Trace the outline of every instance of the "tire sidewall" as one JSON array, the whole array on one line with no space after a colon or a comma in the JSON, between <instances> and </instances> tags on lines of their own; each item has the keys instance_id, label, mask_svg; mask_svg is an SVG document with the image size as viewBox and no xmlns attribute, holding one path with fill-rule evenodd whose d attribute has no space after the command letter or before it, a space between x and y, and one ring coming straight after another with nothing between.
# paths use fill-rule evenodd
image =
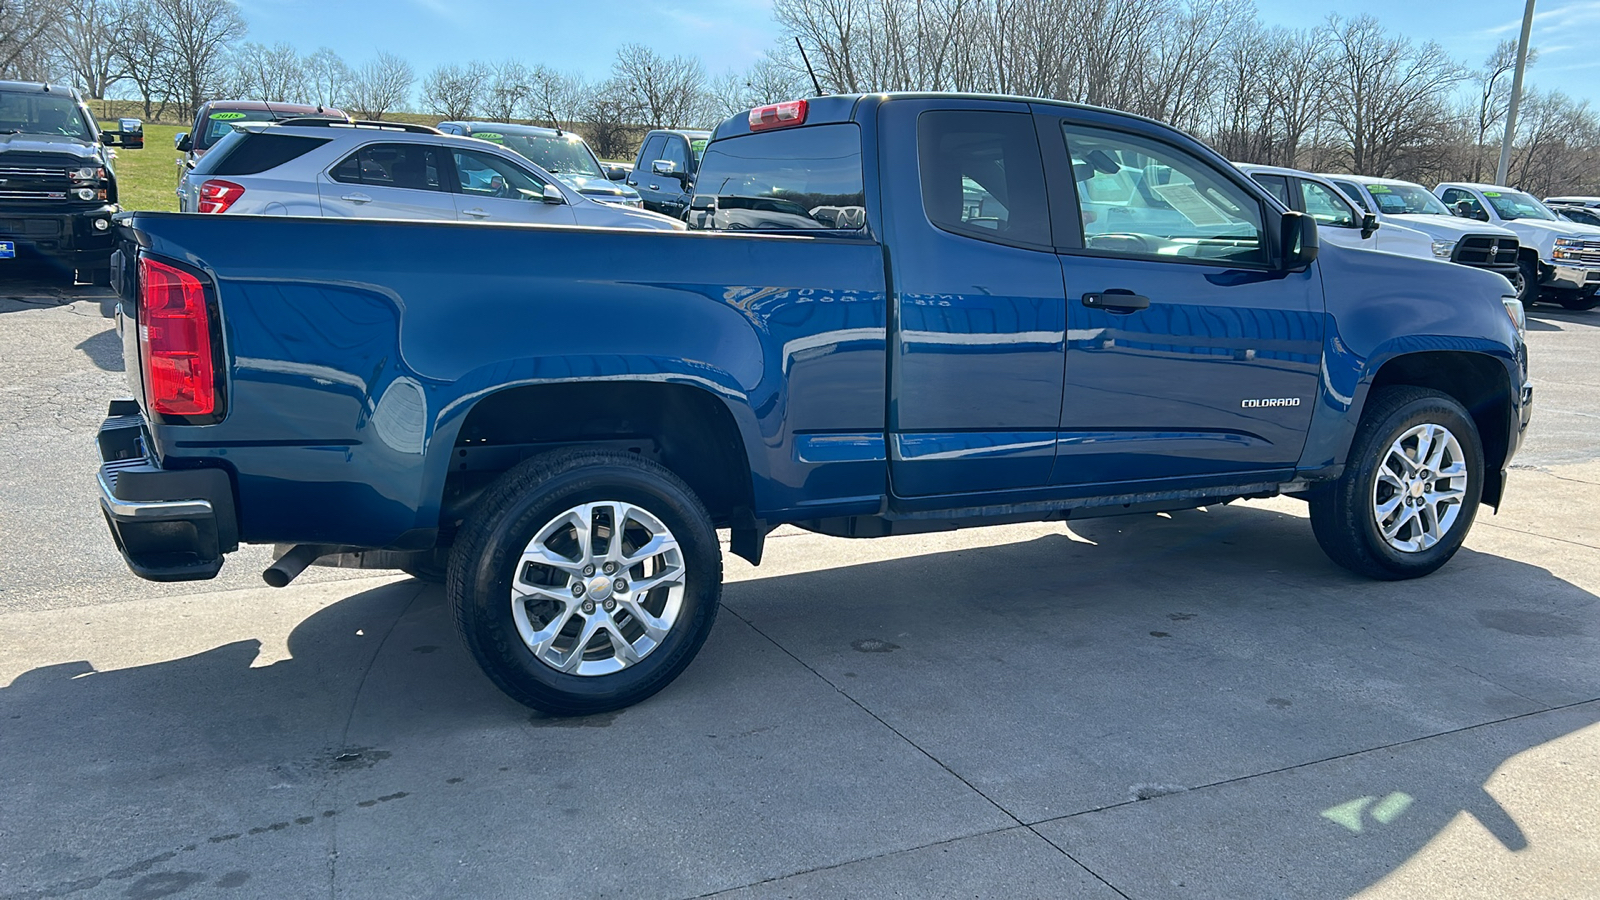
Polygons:
<instances>
[{"instance_id":1,"label":"tire sidewall","mask_svg":"<svg viewBox=\"0 0 1600 900\"><path fill-rule=\"evenodd\" d=\"M1350 483L1355 496L1348 498L1358 518L1358 526L1371 553L1380 559L1385 567L1397 573L1427 573L1439 568L1458 550L1471 528L1482 496L1484 461L1480 437L1472 420L1455 402L1441 396L1417 399L1405 405L1378 424L1364 446L1356 476ZM1374 484L1380 464L1386 459L1391 445L1405 431L1422 424L1443 425L1455 436L1467 458L1468 472L1466 491L1459 514L1449 532L1434 546L1417 553L1403 552L1389 545L1381 533L1373 512L1372 500Z\"/></svg>"},{"instance_id":2,"label":"tire sidewall","mask_svg":"<svg viewBox=\"0 0 1600 900\"><path fill-rule=\"evenodd\" d=\"M636 468L605 463L566 470L505 503L489 527L484 552L470 562L471 569L464 573L469 591L472 638L485 655L493 659L502 677L513 681L518 694L561 698L558 705L575 704L596 709L627 705L658 691L688 664L706 637L720 597L720 549L713 529L695 499L675 485ZM537 532L558 515L579 504L607 500L635 504L658 518L678 540L685 567L684 594L679 616L661 644L640 661L618 672L593 677L561 673L539 660L521 639L512 615L511 583L521 554Z\"/></svg>"}]
</instances>

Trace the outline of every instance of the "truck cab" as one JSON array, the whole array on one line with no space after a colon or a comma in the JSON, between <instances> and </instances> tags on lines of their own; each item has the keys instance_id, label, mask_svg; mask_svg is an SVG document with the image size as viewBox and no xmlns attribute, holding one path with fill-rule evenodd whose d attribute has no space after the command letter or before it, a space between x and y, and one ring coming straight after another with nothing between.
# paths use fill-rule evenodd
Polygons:
<instances>
[{"instance_id":1,"label":"truck cab","mask_svg":"<svg viewBox=\"0 0 1600 900\"><path fill-rule=\"evenodd\" d=\"M1324 177L1290 168L1245 164L1238 167L1288 208L1305 213L1317 221L1321 237L1329 243L1358 249L1375 250L1432 260L1431 238L1419 231L1393 222L1384 225L1373 212L1357 208L1345 194Z\"/></svg>"},{"instance_id":2,"label":"truck cab","mask_svg":"<svg viewBox=\"0 0 1600 900\"><path fill-rule=\"evenodd\" d=\"M644 139L632 170L626 177L626 184L638 192L646 209L676 218L683 218L693 193L702 155L711 136L711 132L700 130L663 130L650 131Z\"/></svg>"},{"instance_id":3,"label":"truck cab","mask_svg":"<svg viewBox=\"0 0 1600 900\"><path fill-rule=\"evenodd\" d=\"M26 258L46 263L67 279L109 284L109 261L114 248L112 215L119 210L112 147L143 148L142 124L137 119L122 119L116 131L102 131L77 93L70 88L42 83L0 81L0 272Z\"/></svg>"},{"instance_id":4,"label":"truck cab","mask_svg":"<svg viewBox=\"0 0 1600 900\"><path fill-rule=\"evenodd\" d=\"M1510 187L1472 183L1441 183L1433 192L1454 215L1504 228L1516 234L1521 246L1518 261L1525 282L1538 286L1528 300L1555 300L1566 309L1589 310L1600 304L1595 292L1600 288L1600 228L1563 220L1532 195Z\"/></svg>"}]
</instances>

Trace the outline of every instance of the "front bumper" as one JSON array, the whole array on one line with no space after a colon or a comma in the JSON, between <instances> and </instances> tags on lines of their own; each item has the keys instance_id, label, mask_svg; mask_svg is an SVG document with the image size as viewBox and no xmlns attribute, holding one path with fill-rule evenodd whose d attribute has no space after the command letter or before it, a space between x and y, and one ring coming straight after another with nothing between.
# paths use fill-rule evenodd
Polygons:
<instances>
[{"instance_id":1,"label":"front bumper","mask_svg":"<svg viewBox=\"0 0 1600 900\"><path fill-rule=\"evenodd\" d=\"M54 210L0 209L0 239L15 242L18 257L57 262L72 268L89 268L106 265L116 245L115 228L109 225L118 207L107 205L97 207ZM105 230L95 229L94 224L99 219L109 224Z\"/></svg>"},{"instance_id":2,"label":"front bumper","mask_svg":"<svg viewBox=\"0 0 1600 900\"><path fill-rule=\"evenodd\" d=\"M220 571L224 554L238 548L238 530L232 483L228 471L216 468L162 469L149 453L144 420L134 400L113 401L97 437L102 462L97 475L102 510L115 543L130 569L142 578L166 582L210 579Z\"/></svg>"},{"instance_id":3,"label":"front bumper","mask_svg":"<svg viewBox=\"0 0 1600 900\"><path fill-rule=\"evenodd\" d=\"M1541 286L1560 289L1583 290L1592 290L1600 286L1600 268L1593 268L1555 264L1543 266L1544 276Z\"/></svg>"}]
</instances>

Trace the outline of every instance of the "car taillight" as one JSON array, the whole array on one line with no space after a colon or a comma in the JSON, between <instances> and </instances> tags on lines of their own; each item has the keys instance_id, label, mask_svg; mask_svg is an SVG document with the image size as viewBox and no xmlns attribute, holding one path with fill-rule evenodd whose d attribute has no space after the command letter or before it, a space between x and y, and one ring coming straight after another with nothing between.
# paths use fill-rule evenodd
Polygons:
<instances>
[{"instance_id":1,"label":"car taillight","mask_svg":"<svg viewBox=\"0 0 1600 900\"><path fill-rule=\"evenodd\" d=\"M808 102L802 99L754 108L749 112L748 123L750 130L756 131L800 125L805 122L808 109Z\"/></svg>"},{"instance_id":2,"label":"car taillight","mask_svg":"<svg viewBox=\"0 0 1600 900\"><path fill-rule=\"evenodd\" d=\"M140 257L139 338L151 411L156 414L178 416L211 416L217 411L216 375L210 323L204 284L198 276L170 265L144 257Z\"/></svg>"},{"instance_id":3,"label":"car taillight","mask_svg":"<svg viewBox=\"0 0 1600 900\"><path fill-rule=\"evenodd\" d=\"M214 179L205 181L200 187L198 209L202 213L225 213L245 192L244 187L232 182Z\"/></svg>"}]
</instances>

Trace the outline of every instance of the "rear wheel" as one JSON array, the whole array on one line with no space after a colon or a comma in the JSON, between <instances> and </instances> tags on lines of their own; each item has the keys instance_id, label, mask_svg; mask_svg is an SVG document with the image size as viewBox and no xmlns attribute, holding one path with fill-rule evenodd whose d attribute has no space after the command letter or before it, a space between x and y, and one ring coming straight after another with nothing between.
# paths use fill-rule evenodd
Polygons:
<instances>
[{"instance_id":1,"label":"rear wheel","mask_svg":"<svg viewBox=\"0 0 1600 900\"><path fill-rule=\"evenodd\" d=\"M715 530L702 504L678 477L660 465L628 453L583 449L558 451L531 459L503 475L485 496L456 539L451 555L447 589L462 639L482 669L501 690L525 705L556 715L585 715L629 706L658 692L686 668L710 632L720 599L721 559Z\"/></svg>"},{"instance_id":2,"label":"rear wheel","mask_svg":"<svg viewBox=\"0 0 1600 900\"><path fill-rule=\"evenodd\" d=\"M1479 434L1467 411L1454 399L1440 392L1414 387L1400 386L1381 389L1368 400L1343 476L1310 497L1311 524L1320 545L1333 561L1356 573L1383 580L1417 578L1437 570L1457 552L1471 526L1482 492L1484 462Z\"/></svg>"}]
</instances>

